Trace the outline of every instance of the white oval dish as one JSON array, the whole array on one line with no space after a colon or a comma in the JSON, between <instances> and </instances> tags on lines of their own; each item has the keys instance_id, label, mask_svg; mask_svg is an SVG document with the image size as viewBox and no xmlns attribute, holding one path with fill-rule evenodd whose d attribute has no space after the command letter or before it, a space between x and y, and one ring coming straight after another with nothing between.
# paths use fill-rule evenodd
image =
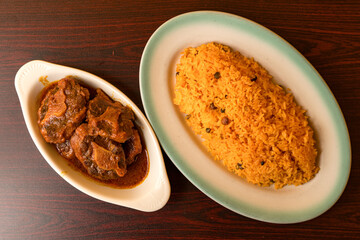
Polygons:
<instances>
[{"instance_id":1,"label":"white oval dish","mask_svg":"<svg viewBox=\"0 0 360 240\"><path fill-rule=\"evenodd\" d=\"M219 12L207 11L200 11L181 15L171 19L158 28L148 41L143 53L140 66L140 89L145 111L165 151L182 173L196 186L211 198L220 204L242 215L263 221L277 223L293 223L305 221L318 216L330 208L338 200L345 188L350 173L351 159L350 141L345 121L338 105L329 88L319 74L305 58L294 48L279 36L262 26L239 16ZM176 65L180 58L181 51L190 46L194 47L213 41L227 45L248 57L252 57L268 70L278 84L291 89L296 101L306 110L315 131L319 152L319 162L320 170L313 180L301 186L286 186L278 191L271 187L263 188L250 184L226 170L212 159L185 123L184 118L172 101L174 97L173 89L175 81Z\"/></svg>"},{"instance_id":2,"label":"white oval dish","mask_svg":"<svg viewBox=\"0 0 360 240\"><path fill-rule=\"evenodd\" d=\"M170 194L170 186L165 167L161 150L156 137L150 125L144 115L132 101L123 93L106 81L94 75L81 70L42 61L34 60L23 65L18 71L15 78L15 86L20 102L26 125L31 136L35 144L42 155L53 169L64 179L74 187L92 197L106 202L147 212L155 211L163 207L168 201ZM139 185L130 189L119 189L111 187L98 183L69 166L66 160L61 157L53 146L45 142L40 133L37 123L37 109L36 102L40 93L44 86L38 79L46 76L49 82L55 81L70 75L72 75L81 80L90 87L95 88L100 88L115 100L131 108L135 114L136 123L142 131L148 154L150 165L148 174L144 181Z\"/></svg>"}]
</instances>

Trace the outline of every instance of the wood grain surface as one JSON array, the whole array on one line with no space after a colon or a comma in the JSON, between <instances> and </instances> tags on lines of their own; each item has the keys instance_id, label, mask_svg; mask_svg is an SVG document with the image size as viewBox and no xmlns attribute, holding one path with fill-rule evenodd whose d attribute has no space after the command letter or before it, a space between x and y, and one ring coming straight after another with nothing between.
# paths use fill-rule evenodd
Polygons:
<instances>
[{"instance_id":1,"label":"wood grain surface","mask_svg":"<svg viewBox=\"0 0 360 240\"><path fill-rule=\"evenodd\" d=\"M0 239L214 239L360 239L360 83L360 1L300 1L277 0L273 1L255 0L232 1L186 0L119 1L51 0L46 1L0 0ZM321 74L337 99L347 122L352 144L352 167L349 182L342 196L332 208L321 216L303 223L283 225L264 223L237 214L221 206L202 193L183 176L164 153L165 162L172 189L169 201L163 209L152 213L145 213L102 202L85 195L71 186L52 170L37 150L26 129L14 85L14 77L19 67L30 60L39 59L82 69L104 78L125 93L143 110L139 89L139 65L143 49L151 34L165 21L179 14L197 10L214 10L232 13L252 20L272 30L284 38L302 53Z\"/></svg>"}]
</instances>

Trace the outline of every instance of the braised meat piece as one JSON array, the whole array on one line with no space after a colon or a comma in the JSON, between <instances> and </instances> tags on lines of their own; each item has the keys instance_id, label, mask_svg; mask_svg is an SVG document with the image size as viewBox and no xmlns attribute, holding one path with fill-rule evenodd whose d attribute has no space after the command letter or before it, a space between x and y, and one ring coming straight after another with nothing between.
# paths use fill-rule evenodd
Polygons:
<instances>
[{"instance_id":1,"label":"braised meat piece","mask_svg":"<svg viewBox=\"0 0 360 240\"><path fill-rule=\"evenodd\" d=\"M70 77L66 77L58 81L47 93L41 103L41 105L38 111L38 124L40 128L40 131L46 141L50 143L63 143L65 140L70 138L75 130L82 122L86 116L87 107L86 106L89 99L89 91L85 88L81 87L76 81L76 80Z\"/></svg>"},{"instance_id":2,"label":"braised meat piece","mask_svg":"<svg viewBox=\"0 0 360 240\"><path fill-rule=\"evenodd\" d=\"M125 153L127 166L134 162L136 156L142 152L142 145L141 141L140 136L137 130L133 130L133 134L130 139L126 141L123 145Z\"/></svg>"},{"instance_id":3,"label":"braised meat piece","mask_svg":"<svg viewBox=\"0 0 360 240\"><path fill-rule=\"evenodd\" d=\"M115 179L115 178L124 176L127 170L126 169L127 166L125 158L125 154L121 144L114 141L108 138L100 136L97 134L95 129L91 128L88 124L84 123L77 128L70 141L71 146L76 156L80 161L91 176L103 180Z\"/></svg>"},{"instance_id":4,"label":"braised meat piece","mask_svg":"<svg viewBox=\"0 0 360 240\"><path fill-rule=\"evenodd\" d=\"M109 138L117 142L123 143L132 137L133 131L134 123L133 125L134 115L132 111L129 107L124 106L119 102L115 102L110 99L101 89L97 89L97 96L89 102L89 109L87 115L88 122L90 127L94 128L100 136Z\"/></svg>"},{"instance_id":5,"label":"braised meat piece","mask_svg":"<svg viewBox=\"0 0 360 240\"><path fill-rule=\"evenodd\" d=\"M74 159L75 157L74 151L73 150L70 144L70 139L66 140L64 141L66 142L56 144L56 148L57 150L64 158L69 159Z\"/></svg>"}]
</instances>

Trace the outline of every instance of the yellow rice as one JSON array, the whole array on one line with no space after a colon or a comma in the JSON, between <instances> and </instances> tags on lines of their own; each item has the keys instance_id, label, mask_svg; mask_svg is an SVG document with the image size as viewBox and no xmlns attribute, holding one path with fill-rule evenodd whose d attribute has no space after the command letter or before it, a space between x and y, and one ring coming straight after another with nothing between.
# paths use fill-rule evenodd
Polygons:
<instances>
[{"instance_id":1,"label":"yellow rice","mask_svg":"<svg viewBox=\"0 0 360 240\"><path fill-rule=\"evenodd\" d=\"M269 186L274 184L275 188L281 188L286 185L298 185L308 182L319 170L316 161L317 152L313 135L313 131L309 124L304 110L294 102L293 96L278 85L274 83L270 74L254 60L245 57L226 46L216 43L210 43L195 47L190 47L184 50L177 68L174 102L185 115L186 121L195 133L201 136L204 144L215 160L219 161L230 171L252 183L262 186Z\"/></svg>"}]
</instances>

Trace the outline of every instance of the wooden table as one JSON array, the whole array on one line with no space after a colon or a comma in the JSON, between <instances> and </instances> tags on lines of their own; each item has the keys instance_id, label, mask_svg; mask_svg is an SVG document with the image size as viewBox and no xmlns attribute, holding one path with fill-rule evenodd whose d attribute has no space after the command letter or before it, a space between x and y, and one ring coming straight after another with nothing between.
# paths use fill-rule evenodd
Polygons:
<instances>
[{"instance_id":1,"label":"wooden table","mask_svg":"<svg viewBox=\"0 0 360 240\"><path fill-rule=\"evenodd\" d=\"M226 0L215 2L206 0L164 1L159 0L145 1L87 1L83 0L61 1L52 0L48 1L0 0L0 198L0 239L90 239L94 238L105 239L125 238L154 239L174 238L181 239L193 238L208 239L252 239L256 238L273 239L354 239L360 238L360 75L360 3L356 1L289 1L285 0L267 1L236 1ZM151 34L165 21L179 14L196 10L216 10L236 14L257 22L274 31L292 44L310 61L323 77L336 97L346 119L352 143L352 168L348 185L338 202L328 211L315 219L299 224L280 225L260 222L237 214L221 206L202 193L183 176L164 153L165 162L172 189L169 201L163 209L152 213L145 213L102 202L88 196L75 189L54 172L39 153L27 132L14 86L14 74L25 63L35 58L82 69L104 78L125 93L143 110L139 89L138 74L142 51Z\"/></svg>"}]
</instances>

